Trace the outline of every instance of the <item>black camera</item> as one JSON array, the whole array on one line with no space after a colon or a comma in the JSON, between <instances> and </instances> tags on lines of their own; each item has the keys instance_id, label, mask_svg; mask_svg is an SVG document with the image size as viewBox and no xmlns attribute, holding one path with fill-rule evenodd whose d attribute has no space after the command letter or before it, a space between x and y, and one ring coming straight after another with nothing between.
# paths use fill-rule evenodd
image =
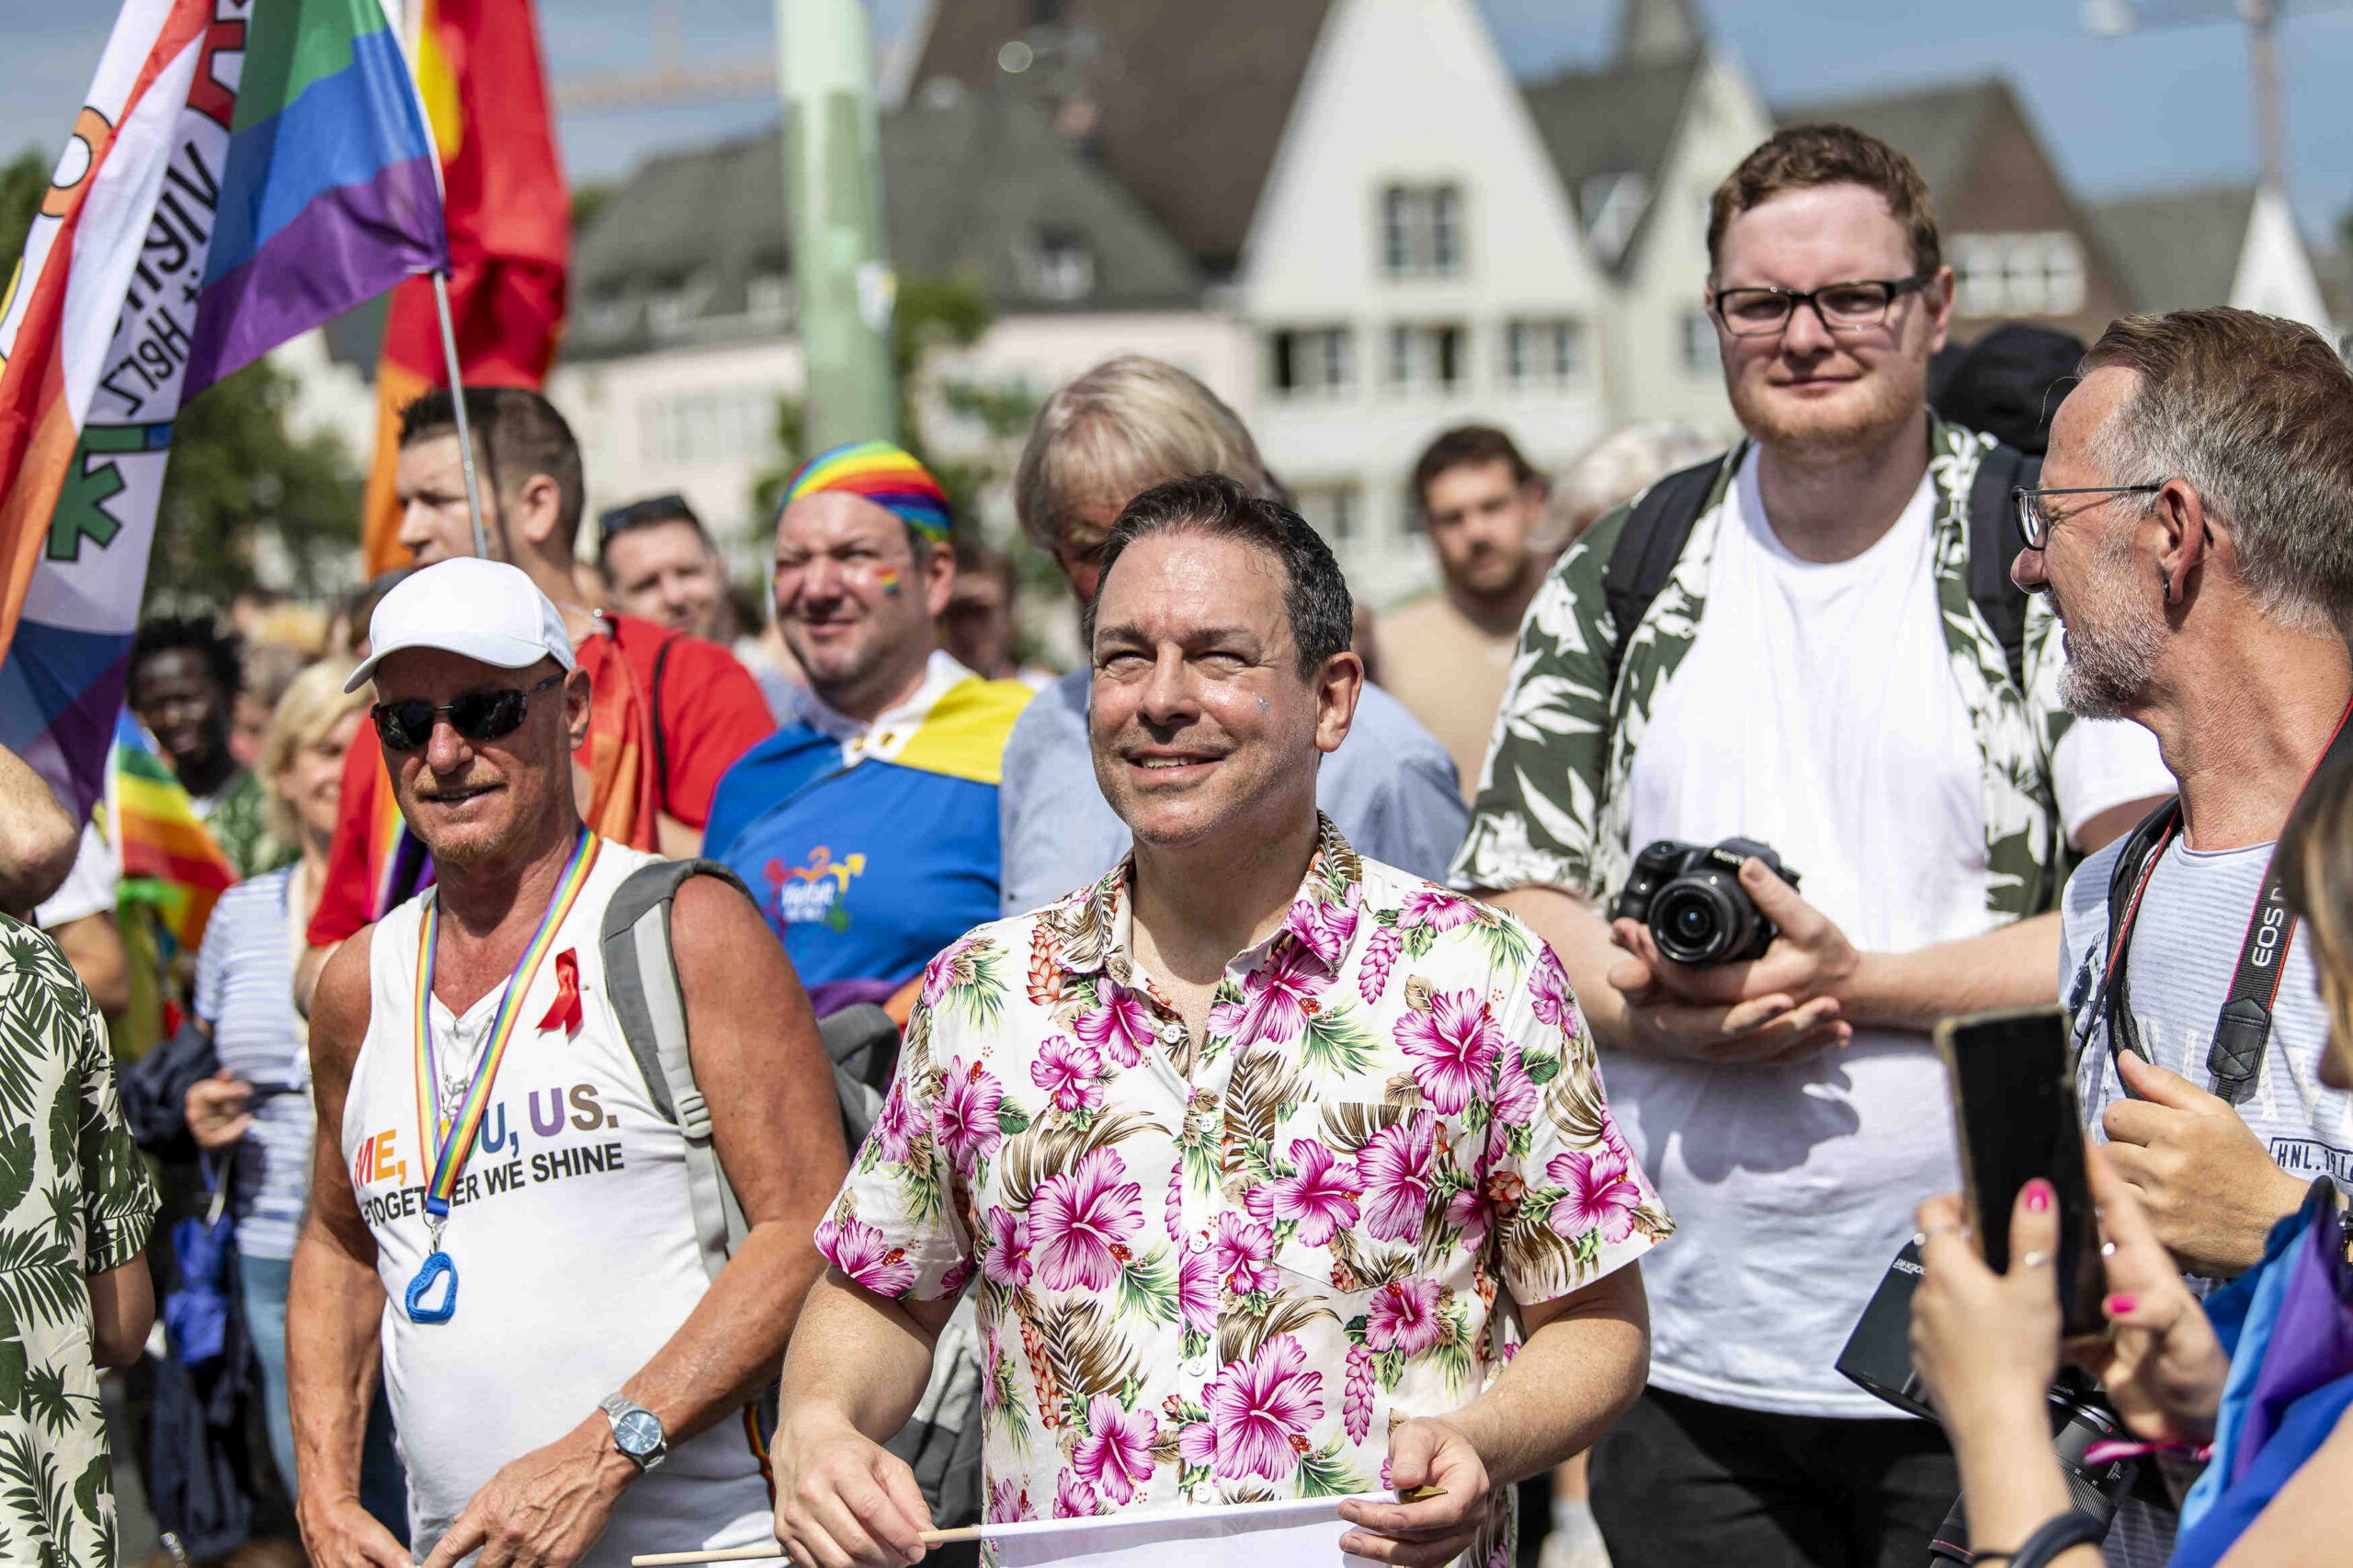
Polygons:
<instances>
[{"instance_id":1,"label":"black camera","mask_svg":"<svg viewBox=\"0 0 2353 1568\"><path fill-rule=\"evenodd\" d=\"M1917 1242L1904 1246L1857 1324L1835 1365L1837 1371L1870 1393L1909 1414L1933 1422L1938 1418L1911 1359L1909 1343L1913 1297L1923 1271ZM2063 1368L2048 1393L2054 1446L2075 1507L2106 1523L2112 1520L2123 1497L2143 1481L2143 1468L2138 1459L2118 1458L2093 1464L2087 1451L2097 1444L2132 1439L2120 1418L2091 1382L2072 1368ZM1969 1562L1961 1505L1957 1503L1931 1549L1931 1562Z\"/></svg>"},{"instance_id":2,"label":"black camera","mask_svg":"<svg viewBox=\"0 0 2353 1568\"><path fill-rule=\"evenodd\" d=\"M1648 846L1636 857L1631 875L1614 905L1613 917L1646 922L1662 953L1677 963L1698 967L1759 959L1780 931L1759 911L1738 880L1739 866L1751 856L1761 859L1790 886L1797 886L1800 874L1783 866L1776 851L1762 843L1730 837L1711 846L1663 839Z\"/></svg>"}]
</instances>

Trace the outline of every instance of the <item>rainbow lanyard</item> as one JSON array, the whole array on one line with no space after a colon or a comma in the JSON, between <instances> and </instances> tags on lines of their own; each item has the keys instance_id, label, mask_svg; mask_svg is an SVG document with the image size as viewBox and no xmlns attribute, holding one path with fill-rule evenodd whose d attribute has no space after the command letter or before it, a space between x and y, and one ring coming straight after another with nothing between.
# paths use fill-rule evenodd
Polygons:
<instances>
[{"instance_id":1,"label":"rainbow lanyard","mask_svg":"<svg viewBox=\"0 0 2353 1568\"><path fill-rule=\"evenodd\" d=\"M449 1214L454 1192L471 1152L506 1050L515 1035L531 981L589 877L601 840L584 827L540 924L512 973L472 1081L456 1115L436 1140L436 1074L430 1034L438 896L426 903L423 915L417 967L418 997L415 1028L415 1068L421 1149L438 1151L424 1203L434 1253L439 1253L439 1234Z\"/></svg>"}]
</instances>

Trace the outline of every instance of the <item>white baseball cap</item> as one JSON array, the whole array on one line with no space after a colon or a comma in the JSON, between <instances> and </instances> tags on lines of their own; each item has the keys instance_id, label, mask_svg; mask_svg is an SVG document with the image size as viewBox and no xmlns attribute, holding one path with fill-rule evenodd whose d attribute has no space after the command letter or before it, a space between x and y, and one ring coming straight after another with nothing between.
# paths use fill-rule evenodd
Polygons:
<instances>
[{"instance_id":1,"label":"white baseball cap","mask_svg":"<svg viewBox=\"0 0 2353 1568\"><path fill-rule=\"evenodd\" d=\"M414 647L447 651L502 668L523 669L551 656L567 672L576 666L571 641L559 610L520 569L507 563L473 557L455 557L416 571L386 593L372 613L369 627L370 655L354 670L343 689L353 693L369 681L378 665L391 653Z\"/></svg>"}]
</instances>

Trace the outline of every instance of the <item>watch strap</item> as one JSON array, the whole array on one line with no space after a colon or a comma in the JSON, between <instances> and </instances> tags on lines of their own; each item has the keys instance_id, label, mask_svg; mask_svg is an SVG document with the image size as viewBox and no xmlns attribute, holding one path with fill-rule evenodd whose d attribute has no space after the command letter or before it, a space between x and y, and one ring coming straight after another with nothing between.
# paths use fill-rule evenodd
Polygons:
<instances>
[{"instance_id":1,"label":"watch strap","mask_svg":"<svg viewBox=\"0 0 2353 1568\"><path fill-rule=\"evenodd\" d=\"M667 1457L669 1450L666 1430L654 1413L617 1391L599 1401L599 1408L607 1416L614 1430L617 1449L642 1471L651 1470ZM654 1445L651 1450L643 1454L632 1452L619 1442L621 1423L628 1417L642 1415L652 1425L656 1435Z\"/></svg>"}]
</instances>

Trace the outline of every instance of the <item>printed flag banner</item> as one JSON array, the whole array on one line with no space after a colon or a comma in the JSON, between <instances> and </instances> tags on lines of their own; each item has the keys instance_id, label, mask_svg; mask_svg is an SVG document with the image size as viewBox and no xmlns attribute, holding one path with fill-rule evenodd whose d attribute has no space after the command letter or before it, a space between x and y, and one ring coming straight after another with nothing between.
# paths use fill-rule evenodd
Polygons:
<instances>
[{"instance_id":1,"label":"printed flag banner","mask_svg":"<svg viewBox=\"0 0 2353 1568\"><path fill-rule=\"evenodd\" d=\"M108 773L107 836L117 848L121 869L119 901L151 904L181 949L193 952L199 945L208 918L221 893L238 880L230 860L199 818L189 798L141 725L126 713L119 715Z\"/></svg>"},{"instance_id":2,"label":"printed flag banner","mask_svg":"<svg viewBox=\"0 0 2353 1568\"><path fill-rule=\"evenodd\" d=\"M0 733L85 813L102 792L175 418L185 397L412 272L447 264L434 158L422 108L382 0L126 0L0 312Z\"/></svg>"},{"instance_id":3,"label":"printed flag banner","mask_svg":"<svg viewBox=\"0 0 2353 1568\"><path fill-rule=\"evenodd\" d=\"M461 375L468 385L540 387L554 358L563 318L571 233L570 196L558 159L540 48L529 0L412 0L424 7L414 50L416 74L440 157L452 270L448 284ZM369 576L407 562L393 491L400 409L433 387L447 385L446 358L430 280L418 278L393 290L376 374L378 415L376 446L366 494L363 557Z\"/></svg>"}]
</instances>

